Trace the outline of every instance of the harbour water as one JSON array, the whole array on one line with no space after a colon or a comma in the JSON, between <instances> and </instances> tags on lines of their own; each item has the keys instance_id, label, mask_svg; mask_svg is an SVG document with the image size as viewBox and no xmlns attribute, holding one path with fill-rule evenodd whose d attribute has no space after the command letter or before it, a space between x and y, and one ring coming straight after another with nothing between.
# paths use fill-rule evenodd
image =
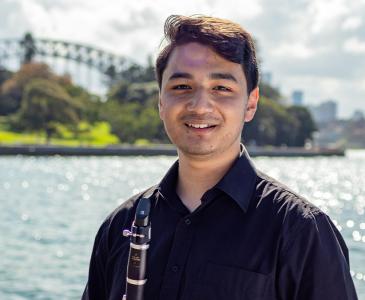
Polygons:
<instances>
[{"instance_id":1,"label":"harbour water","mask_svg":"<svg viewBox=\"0 0 365 300\"><path fill-rule=\"evenodd\" d=\"M175 159L170 157L40 157L2 156L0 162L0 299L7 300L38 299L80 299L86 281L89 261L94 237L99 226L108 213L131 195L153 184L157 183ZM343 235L350 250L351 271L360 299L365 299L365 150L356 150L346 152L346 157L280 158L257 157L253 159L257 167L283 182L293 190L306 197L330 215Z\"/></svg>"}]
</instances>

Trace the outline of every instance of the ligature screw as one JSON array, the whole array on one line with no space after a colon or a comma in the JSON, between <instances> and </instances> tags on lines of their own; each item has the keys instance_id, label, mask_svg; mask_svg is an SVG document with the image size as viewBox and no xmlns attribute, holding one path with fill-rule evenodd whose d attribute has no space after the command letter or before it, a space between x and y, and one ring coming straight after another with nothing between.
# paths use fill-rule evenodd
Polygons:
<instances>
[{"instance_id":1,"label":"ligature screw","mask_svg":"<svg viewBox=\"0 0 365 300\"><path fill-rule=\"evenodd\" d=\"M132 235L132 232L130 230L126 229L124 230L123 231L123 236L128 237Z\"/></svg>"}]
</instances>

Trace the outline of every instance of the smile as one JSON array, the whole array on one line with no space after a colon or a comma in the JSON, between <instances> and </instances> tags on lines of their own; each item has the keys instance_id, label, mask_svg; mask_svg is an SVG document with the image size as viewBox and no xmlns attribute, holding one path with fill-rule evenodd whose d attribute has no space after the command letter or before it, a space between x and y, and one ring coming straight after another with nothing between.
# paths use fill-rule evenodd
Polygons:
<instances>
[{"instance_id":1,"label":"smile","mask_svg":"<svg viewBox=\"0 0 365 300\"><path fill-rule=\"evenodd\" d=\"M196 124L186 123L185 125L189 127L200 129L209 128L215 127L217 125L203 124Z\"/></svg>"}]
</instances>

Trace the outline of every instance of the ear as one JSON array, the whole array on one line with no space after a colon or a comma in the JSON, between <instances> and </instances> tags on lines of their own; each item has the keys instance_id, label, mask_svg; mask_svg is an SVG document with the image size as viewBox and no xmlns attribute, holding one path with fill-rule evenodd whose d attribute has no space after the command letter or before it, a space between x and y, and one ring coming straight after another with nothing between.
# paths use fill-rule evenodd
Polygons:
<instances>
[{"instance_id":1,"label":"ear","mask_svg":"<svg viewBox=\"0 0 365 300\"><path fill-rule=\"evenodd\" d=\"M254 116L257 109L257 106L259 98L259 88L257 87L251 91L249 96L247 102L244 119L245 122L248 122L252 120Z\"/></svg>"}]
</instances>

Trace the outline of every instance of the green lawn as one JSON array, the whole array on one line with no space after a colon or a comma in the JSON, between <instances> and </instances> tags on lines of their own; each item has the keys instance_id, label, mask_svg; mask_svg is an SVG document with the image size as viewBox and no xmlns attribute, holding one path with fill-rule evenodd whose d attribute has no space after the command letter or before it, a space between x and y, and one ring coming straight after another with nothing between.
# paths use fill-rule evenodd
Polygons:
<instances>
[{"instance_id":1,"label":"green lawn","mask_svg":"<svg viewBox=\"0 0 365 300\"><path fill-rule=\"evenodd\" d=\"M51 138L50 143L52 145L75 146L105 146L120 143L118 137L110 133L110 125L104 122L100 122L92 126L83 122L79 126L79 133L77 137L65 127L59 126L57 137ZM6 130L5 128L0 128L0 144L6 145L33 144L46 144L46 137L43 132L27 133L18 133Z\"/></svg>"}]
</instances>

